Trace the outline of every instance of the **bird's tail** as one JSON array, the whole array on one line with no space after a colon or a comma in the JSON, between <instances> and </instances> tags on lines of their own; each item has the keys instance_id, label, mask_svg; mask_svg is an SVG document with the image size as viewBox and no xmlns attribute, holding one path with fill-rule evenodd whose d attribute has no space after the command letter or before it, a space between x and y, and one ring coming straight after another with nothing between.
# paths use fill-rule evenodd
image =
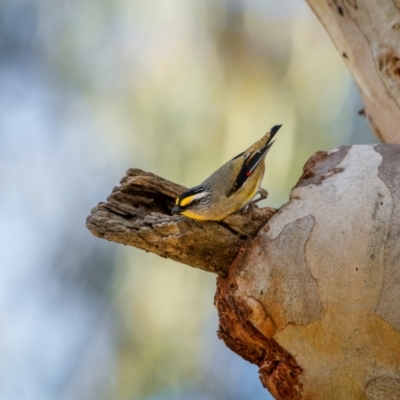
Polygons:
<instances>
[{"instance_id":1,"label":"bird's tail","mask_svg":"<svg viewBox=\"0 0 400 400\"><path fill-rule=\"evenodd\" d=\"M265 155L268 151L274 142L272 140L281 127L283 125L275 125L258 141L251 146L246 152L251 152L257 150L258 150Z\"/></svg>"}]
</instances>

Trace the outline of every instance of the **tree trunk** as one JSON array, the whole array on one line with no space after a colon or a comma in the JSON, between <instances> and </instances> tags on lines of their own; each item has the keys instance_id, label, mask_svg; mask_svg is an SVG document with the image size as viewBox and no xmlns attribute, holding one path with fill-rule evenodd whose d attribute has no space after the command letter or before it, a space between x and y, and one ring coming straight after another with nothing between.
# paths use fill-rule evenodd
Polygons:
<instances>
[{"instance_id":1,"label":"tree trunk","mask_svg":"<svg viewBox=\"0 0 400 400\"><path fill-rule=\"evenodd\" d=\"M216 303L220 317L219 335L231 349L260 367L260 377L263 383L277 399L400 399L400 145L378 145L343 147L328 153L318 153L306 164L302 178L292 191L290 201L275 214L252 242L242 248L231 268L227 279L219 279Z\"/></svg>"},{"instance_id":2,"label":"tree trunk","mask_svg":"<svg viewBox=\"0 0 400 400\"><path fill-rule=\"evenodd\" d=\"M400 143L400 132L399 128L400 114L400 0L306 0L325 28L352 74L359 88L364 104L364 112L373 130L381 141L391 143Z\"/></svg>"}]
</instances>

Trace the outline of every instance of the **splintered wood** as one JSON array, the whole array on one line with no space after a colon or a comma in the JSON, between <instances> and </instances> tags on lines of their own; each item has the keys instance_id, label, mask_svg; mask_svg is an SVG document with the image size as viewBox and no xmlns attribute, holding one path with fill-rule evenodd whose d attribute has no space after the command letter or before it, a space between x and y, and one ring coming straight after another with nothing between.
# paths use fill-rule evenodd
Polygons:
<instances>
[{"instance_id":1,"label":"splintered wood","mask_svg":"<svg viewBox=\"0 0 400 400\"><path fill-rule=\"evenodd\" d=\"M244 241L255 236L258 231L276 211L270 208L259 209L255 208L249 213L243 215L239 213L234 214L228 217L221 222L201 221L196 221L180 216L171 216L171 210L177 197L185 188L153 174L137 169L130 169L122 179L119 186L115 188L106 201L98 204L91 212L86 221L86 225L93 235L112 241L136 247L185 264L224 276Z\"/></svg>"}]
</instances>

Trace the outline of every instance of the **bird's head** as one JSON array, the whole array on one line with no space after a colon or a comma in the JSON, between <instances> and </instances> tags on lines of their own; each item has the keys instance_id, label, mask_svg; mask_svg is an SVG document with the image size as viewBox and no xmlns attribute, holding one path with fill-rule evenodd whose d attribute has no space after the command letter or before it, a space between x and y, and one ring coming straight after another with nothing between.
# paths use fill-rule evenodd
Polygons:
<instances>
[{"instance_id":1,"label":"bird's head","mask_svg":"<svg viewBox=\"0 0 400 400\"><path fill-rule=\"evenodd\" d=\"M212 196L212 192L211 188L207 185L200 185L193 188L187 190L180 194L176 200L174 208L172 210L172 214L181 214L190 218L200 220L205 220L209 219L206 216L211 204Z\"/></svg>"}]
</instances>

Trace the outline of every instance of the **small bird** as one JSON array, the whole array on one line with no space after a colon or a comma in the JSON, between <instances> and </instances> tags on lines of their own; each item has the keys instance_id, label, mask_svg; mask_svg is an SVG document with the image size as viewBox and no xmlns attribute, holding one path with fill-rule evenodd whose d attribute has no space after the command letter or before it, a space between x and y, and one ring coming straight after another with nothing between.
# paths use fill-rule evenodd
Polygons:
<instances>
[{"instance_id":1,"label":"small bird","mask_svg":"<svg viewBox=\"0 0 400 400\"><path fill-rule=\"evenodd\" d=\"M282 125L275 125L258 141L245 151L232 159L223 165L218 169L201 184L185 191L176 199L175 205L172 210L172 214L181 214L192 219L201 220L213 220L218 221L223 219L227 216L240 210L247 206L251 207L260 200L264 199L268 196L268 192L260 186L265 170L264 158L274 142L271 141ZM253 200L257 193L261 196L257 199Z\"/></svg>"}]
</instances>

